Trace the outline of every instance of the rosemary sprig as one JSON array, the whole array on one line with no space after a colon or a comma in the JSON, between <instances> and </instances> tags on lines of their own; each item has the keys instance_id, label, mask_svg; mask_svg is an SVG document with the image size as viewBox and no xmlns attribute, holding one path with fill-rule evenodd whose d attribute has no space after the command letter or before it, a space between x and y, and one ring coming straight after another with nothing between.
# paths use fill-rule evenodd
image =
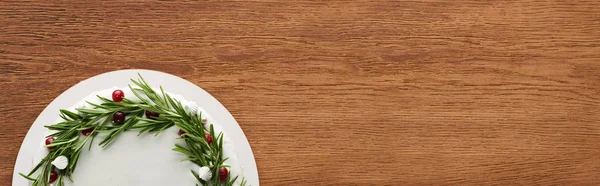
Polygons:
<instances>
[{"instance_id":1,"label":"rosemary sprig","mask_svg":"<svg viewBox=\"0 0 600 186\"><path fill-rule=\"evenodd\" d=\"M206 166L210 168L215 176L208 182L200 179L198 174L192 170L191 172L201 185L221 185L232 186L239 177L232 178L228 177L225 182L221 183L218 172L221 167L230 167L223 163L228 159L222 157L223 133L215 135L212 124L209 131L205 129L199 113L186 111L181 102L172 98L160 86L160 93L156 92L139 74L139 80L130 79L137 87L128 86L139 101L124 98L122 102L115 102L104 97L98 96L102 103L98 104L87 102L94 109L80 108L76 109L77 113L66 110L60 110L60 117L65 121L45 127L56 132L46 137L53 136L56 140L46 147L56 147L27 174L18 173L26 179L33 181L32 186L49 186L49 177L54 168L51 163L57 156L66 156L70 161L68 166L63 170L58 171L57 186L64 186L65 177L73 181L71 175L75 171L78 159L82 150L86 143L90 143L88 150L91 149L91 145L99 133L107 133L106 137L98 144L104 148L114 141L122 132L135 129L140 131L138 135L145 133L153 133L157 134L175 125L185 132L179 139L186 141L184 146L176 144L172 150L179 152L189 157L182 161L189 161L199 166ZM110 125L113 114L118 111L122 112L130 116L122 125ZM142 117L147 109L160 115L150 119ZM91 128L95 128L88 136L82 137L79 132ZM206 137L207 131L212 136L216 136L213 143L208 143ZM246 181L243 177L240 185L246 185ZM31 176L38 171L37 177Z\"/></svg>"}]
</instances>

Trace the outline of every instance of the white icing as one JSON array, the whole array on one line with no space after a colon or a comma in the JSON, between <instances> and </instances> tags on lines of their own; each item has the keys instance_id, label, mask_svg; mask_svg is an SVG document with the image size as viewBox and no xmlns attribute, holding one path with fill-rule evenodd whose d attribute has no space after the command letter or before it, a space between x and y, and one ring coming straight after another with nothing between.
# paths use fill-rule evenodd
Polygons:
<instances>
[{"instance_id":1,"label":"white icing","mask_svg":"<svg viewBox=\"0 0 600 186\"><path fill-rule=\"evenodd\" d=\"M70 186L78 185L93 186L104 186L108 185L121 186L133 186L196 185L197 181L190 172L190 170L200 170L198 166L188 161L180 162L186 157L182 154L171 150L176 144L184 145L184 141L176 139L178 128L174 126L162 132L158 135L145 133L139 136L137 130L126 131L122 133L105 149L97 145L107 134L101 134L97 136L90 151L87 150L89 143L81 153L73 177L74 183L65 180L65 185ZM167 93L174 99L178 100L192 112L202 113L202 120L209 124L204 127L209 127L212 123L216 134L223 132L223 156L229 159L224 163L231 166L230 171L231 178L239 176L234 185L238 185L241 181L243 169L239 163L238 156L235 152L233 143L221 126L211 119L210 115L203 109L193 102L187 101L179 95ZM92 108L85 101L98 104L102 102L96 95L111 99L112 91L119 89L123 91L126 99L138 100L128 87L116 88L117 87L91 93L69 109L74 112L76 108ZM49 153L45 146L44 139L40 144L40 148L32 161L34 166ZM63 121L59 116L57 120L49 125ZM51 135L52 131L47 131L44 135Z\"/></svg>"},{"instance_id":2,"label":"white icing","mask_svg":"<svg viewBox=\"0 0 600 186\"><path fill-rule=\"evenodd\" d=\"M191 115L196 114L198 114L198 105L194 102L188 102L190 103L186 104L184 109Z\"/></svg>"},{"instance_id":3,"label":"white icing","mask_svg":"<svg viewBox=\"0 0 600 186\"><path fill-rule=\"evenodd\" d=\"M212 177L212 172L209 167L205 166L204 166L200 168L198 172L200 178L205 181L209 181Z\"/></svg>"},{"instance_id":4,"label":"white icing","mask_svg":"<svg viewBox=\"0 0 600 186\"><path fill-rule=\"evenodd\" d=\"M68 164L69 161L68 160L66 156L59 156L55 158L56 159L52 161L51 164L54 165L57 169L62 170L66 168Z\"/></svg>"}]
</instances>

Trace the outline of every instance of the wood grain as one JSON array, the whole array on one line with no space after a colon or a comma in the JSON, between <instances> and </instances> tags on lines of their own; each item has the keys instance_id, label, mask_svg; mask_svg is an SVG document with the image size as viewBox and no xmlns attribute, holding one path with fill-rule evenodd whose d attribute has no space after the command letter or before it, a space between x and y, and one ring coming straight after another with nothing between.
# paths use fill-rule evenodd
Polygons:
<instances>
[{"instance_id":1,"label":"wood grain","mask_svg":"<svg viewBox=\"0 0 600 186\"><path fill-rule=\"evenodd\" d=\"M596 0L547 1L543 0L508 1L429 0L393 1L368 0L350 1L155 1L148 0L88 1L14 1L0 1L0 89L4 92L0 99L0 148L0 183L10 183L15 159L26 132L39 113L59 94L80 81L101 73L120 69L139 68L159 70L180 76L204 88L226 106L242 127L254 151L262 185L600 185L600 3Z\"/></svg>"}]
</instances>

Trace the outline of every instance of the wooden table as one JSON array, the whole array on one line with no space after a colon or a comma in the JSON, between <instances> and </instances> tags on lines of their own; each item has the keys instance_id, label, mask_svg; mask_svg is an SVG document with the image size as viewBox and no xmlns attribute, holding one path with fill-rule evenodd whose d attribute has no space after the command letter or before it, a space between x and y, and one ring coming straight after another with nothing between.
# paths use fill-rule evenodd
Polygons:
<instances>
[{"instance_id":1,"label":"wooden table","mask_svg":"<svg viewBox=\"0 0 600 186\"><path fill-rule=\"evenodd\" d=\"M39 113L59 94L80 81L98 74L119 69L140 68L164 71L184 78L205 89L225 105L241 125L253 149L263 185L600 185L600 0L546 1L468 1L464 0L390 1L208 1L13 1L0 2L0 110L0 183L10 183L15 159L26 132Z\"/></svg>"}]
</instances>

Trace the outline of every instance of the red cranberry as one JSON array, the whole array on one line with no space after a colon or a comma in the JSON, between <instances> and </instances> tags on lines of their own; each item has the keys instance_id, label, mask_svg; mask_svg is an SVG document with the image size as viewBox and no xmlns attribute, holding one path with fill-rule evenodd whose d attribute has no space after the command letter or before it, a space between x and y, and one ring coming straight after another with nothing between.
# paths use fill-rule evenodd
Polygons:
<instances>
[{"instance_id":1,"label":"red cranberry","mask_svg":"<svg viewBox=\"0 0 600 186\"><path fill-rule=\"evenodd\" d=\"M58 173L54 170L52 170L50 174L49 183L51 183L55 182L58 178Z\"/></svg>"},{"instance_id":2,"label":"red cranberry","mask_svg":"<svg viewBox=\"0 0 600 186\"><path fill-rule=\"evenodd\" d=\"M205 137L208 144L211 144L213 139L212 138L212 137L209 133L205 133Z\"/></svg>"},{"instance_id":3,"label":"red cranberry","mask_svg":"<svg viewBox=\"0 0 600 186\"><path fill-rule=\"evenodd\" d=\"M50 144L56 139L52 137L48 137L47 139L46 137L45 144L48 145ZM47 147L48 150L52 150L56 148L55 146L51 147Z\"/></svg>"},{"instance_id":4,"label":"red cranberry","mask_svg":"<svg viewBox=\"0 0 600 186\"><path fill-rule=\"evenodd\" d=\"M146 118L151 119L157 119L155 118L159 117L160 114L158 113L153 112L149 110L146 110L145 112Z\"/></svg>"},{"instance_id":5,"label":"red cranberry","mask_svg":"<svg viewBox=\"0 0 600 186\"><path fill-rule=\"evenodd\" d=\"M113 123L116 124L123 124L125 121L125 114L123 113L124 112L118 111L113 114Z\"/></svg>"},{"instance_id":6,"label":"red cranberry","mask_svg":"<svg viewBox=\"0 0 600 186\"><path fill-rule=\"evenodd\" d=\"M178 132L178 135L181 136L186 133L184 132L186 131L184 131L180 129ZM185 138L187 138L187 136L182 137Z\"/></svg>"},{"instance_id":7,"label":"red cranberry","mask_svg":"<svg viewBox=\"0 0 600 186\"><path fill-rule=\"evenodd\" d=\"M83 130L81 132L84 136L88 136L89 135L94 131L94 127L91 127L91 128Z\"/></svg>"},{"instance_id":8,"label":"red cranberry","mask_svg":"<svg viewBox=\"0 0 600 186\"><path fill-rule=\"evenodd\" d=\"M225 181L226 180L228 175L228 171L227 168L223 167L219 169L219 176L221 181Z\"/></svg>"},{"instance_id":9,"label":"red cranberry","mask_svg":"<svg viewBox=\"0 0 600 186\"><path fill-rule=\"evenodd\" d=\"M115 90L114 92L113 90L112 97L113 101L117 102L121 102L123 99L124 95L123 91L119 90Z\"/></svg>"}]
</instances>

